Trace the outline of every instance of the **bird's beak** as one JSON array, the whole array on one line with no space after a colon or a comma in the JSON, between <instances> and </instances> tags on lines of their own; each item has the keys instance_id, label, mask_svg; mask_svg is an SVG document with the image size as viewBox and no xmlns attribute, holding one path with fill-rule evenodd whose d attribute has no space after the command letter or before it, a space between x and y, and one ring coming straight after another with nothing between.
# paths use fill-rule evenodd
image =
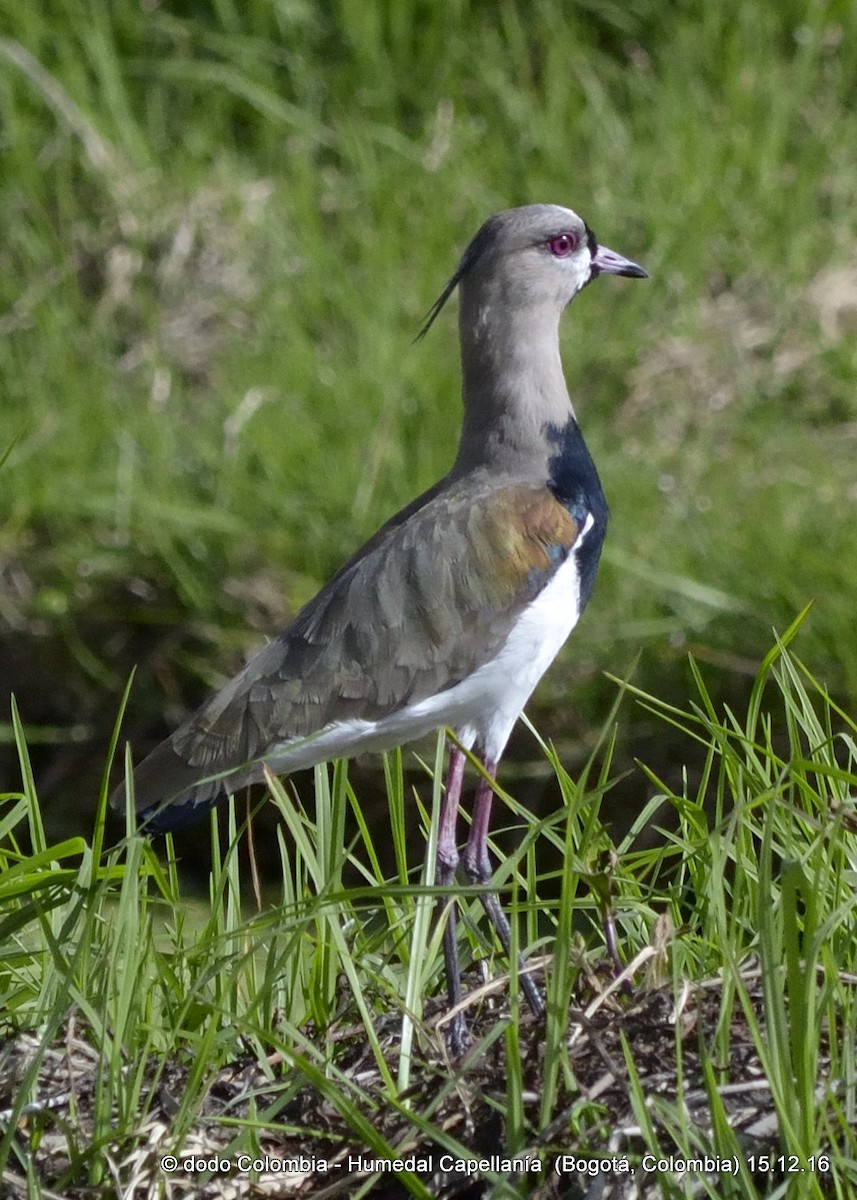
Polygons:
<instances>
[{"instance_id":1,"label":"bird's beak","mask_svg":"<svg viewBox=\"0 0 857 1200\"><path fill-rule=\"evenodd\" d=\"M606 247L599 245L592 259L592 278L602 273L641 278L648 278L648 272L641 266Z\"/></svg>"}]
</instances>

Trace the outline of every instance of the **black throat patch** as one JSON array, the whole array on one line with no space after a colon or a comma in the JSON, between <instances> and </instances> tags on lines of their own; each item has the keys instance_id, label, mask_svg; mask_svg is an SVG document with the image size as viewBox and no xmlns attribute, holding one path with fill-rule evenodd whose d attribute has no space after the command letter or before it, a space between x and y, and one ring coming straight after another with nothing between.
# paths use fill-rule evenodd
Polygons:
<instances>
[{"instance_id":1,"label":"black throat patch","mask_svg":"<svg viewBox=\"0 0 857 1200\"><path fill-rule=\"evenodd\" d=\"M573 417L569 417L564 427L549 423L545 428L546 439L556 450L548 459L549 475L547 485L558 501L565 506L581 529L590 513L594 523L577 552L577 557L580 580L580 604L581 610L589 599L594 585L607 525L609 511L597 471L585 443L579 426Z\"/></svg>"}]
</instances>

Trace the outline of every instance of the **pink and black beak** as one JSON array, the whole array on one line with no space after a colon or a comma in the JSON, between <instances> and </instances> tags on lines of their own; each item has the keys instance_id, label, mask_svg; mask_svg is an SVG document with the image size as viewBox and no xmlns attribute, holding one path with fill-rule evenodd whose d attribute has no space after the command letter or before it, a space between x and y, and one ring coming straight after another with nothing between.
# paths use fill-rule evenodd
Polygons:
<instances>
[{"instance_id":1,"label":"pink and black beak","mask_svg":"<svg viewBox=\"0 0 857 1200\"><path fill-rule=\"evenodd\" d=\"M638 263L633 263L630 258L624 258L614 250L610 250L605 246L598 246L598 240L588 225L586 231L589 244L589 251L592 255L592 273L589 277L589 283L600 275L627 275L636 280L647 280L649 272Z\"/></svg>"},{"instance_id":2,"label":"pink and black beak","mask_svg":"<svg viewBox=\"0 0 857 1200\"><path fill-rule=\"evenodd\" d=\"M592 256L591 280L603 273L630 277L645 278L649 277L647 272L643 267L608 248L597 244L595 237L590 233L589 243Z\"/></svg>"}]
</instances>

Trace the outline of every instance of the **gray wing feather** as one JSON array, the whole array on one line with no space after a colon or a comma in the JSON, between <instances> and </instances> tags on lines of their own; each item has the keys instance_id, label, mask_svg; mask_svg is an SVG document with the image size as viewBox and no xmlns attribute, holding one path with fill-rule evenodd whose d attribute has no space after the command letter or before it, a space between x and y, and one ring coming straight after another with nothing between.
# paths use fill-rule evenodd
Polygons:
<instances>
[{"instance_id":1,"label":"gray wing feather","mask_svg":"<svg viewBox=\"0 0 857 1200\"><path fill-rule=\"evenodd\" d=\"M543 549L548 537L567 550L575 532L569 517L541 486L523 484L474 490L472 478L468 487L447 489L441 499L434 491L388 524L301 610L291 625L253 657L243 670L146 759L135 773L137 808L147 810L168 800L194 805L212 802L227 790L261 776L261 763L273 747L293 739L311 738L331 722L353 719L376 721L398 709L452 687L496 654L522 609L559 563ZM549 532L514 525L523 501L529 502Z\"/></svg>"}]
</instances>

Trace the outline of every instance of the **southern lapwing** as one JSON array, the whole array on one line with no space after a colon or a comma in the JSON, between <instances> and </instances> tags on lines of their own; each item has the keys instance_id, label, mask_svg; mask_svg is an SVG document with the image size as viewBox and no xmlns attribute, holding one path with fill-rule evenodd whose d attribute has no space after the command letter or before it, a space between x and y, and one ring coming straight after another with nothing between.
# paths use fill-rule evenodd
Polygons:
<instances>
[{"instance_id":1,"label":"southern lapwing","mask_svg":"<svg viewBox=\"0 0 857 1200\"><path fill-rule=\"evenodd\" d=\"M134 770L135 805L147 831L162 832L187 824L232 792L263 779L264 768L280 776L332 758L393 747L442 727L452 727L461 746L478 754L487 775L478 779L463 864L468 880L483 886L483 906L508 955L511 929L496 894L487 889L493 872L487 846L494 774L510 732L537 683L573 629L592 591L609 513L599 478L583 440L565 383L559 351L558 320L573 297L600 274L646 277L644 268L599 244L592 230L570 209L538 203L489 217L465 250L457 269L430 312L419 337L425 334L457 287L460 295L459 323L464 413L457 458L448 474L386 523L247 666ZM438 832L437 882L449 887L459 864L456 829L466 755L453 745ZM450 1004L461 1000L454 905L443 934ZM532 1012L542 1015L543 1001L531 977L523 972L520 982ZM459 1052L468 1040L461 1015L451 1023L450 1044ZM114 807L125 804L125 784L112 794Z\"/></svg>"}]
</instances>

